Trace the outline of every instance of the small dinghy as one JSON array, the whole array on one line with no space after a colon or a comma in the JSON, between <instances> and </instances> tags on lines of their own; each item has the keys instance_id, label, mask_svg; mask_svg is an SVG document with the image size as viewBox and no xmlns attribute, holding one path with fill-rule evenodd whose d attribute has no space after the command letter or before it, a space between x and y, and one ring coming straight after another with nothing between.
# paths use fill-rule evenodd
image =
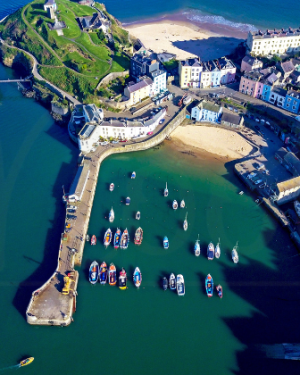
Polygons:
<instances>
[{"instance_id":1,"label":"small dinghy","mask_svg":"<svg viewBox=\"0 0 300 375\"><path fill-rule=\"evenodd\" d=\"M216 288L219 298L223 298L223 292L222 287L223 286L220 285L216 286Z\"/></svg>"},{"instance_id":2,"label":"small dinghy","mask_svg":"<svg viewBox=\"0 0 300 375\"><path fill-rule=\"evenodd\" d=\"M137 211L136 216L135 215L136 220L140 220L141 216L141 215L140 211Z\"/></svg>"},{"instance_id":3,"label":"small dinghy","mask_svg":"<svg viewBox=\"0 0 300 375\"><path fill-rule=\"evenodd\" d=\"M105 233L103 243L105 247L108 247L110 245L112 238L112 232L110 228L109 227Z\"/></svg>"},{"instance_id":4,"label":"small dinghy","mask_svg":"<svg viewBox=\"0 0 300 375\"><path fill-rule=\"evenodd\" d=\"M185 219L183 224L183 228L186 232L188 228L188 224L187 217L188 213L186 213Z\"/></svg>"},{"instance_id":5,"label":"small dinghy","mask_svg":"<svg viewBox=\"0 0 300 375\"><path fill-rule=\"evenodd\" d=\"M183 276L180 274L179 275L178 274L176 278L176 282L177 294L180 296L184 296L185 294L185 285Z\"/></svg>"},{"instance_id":6,"label":"small dinghy","mask_svg":"<svg viewBox=\"0 0 300 375\"><path fill-rule=\"evenodd\" d=\"M107 272L108 274L107 266L106 262L102 262L102 263L100 267L99 280L102 285L106 284L107 280Z\"/></svg>"},{"instance_id":7,"label":"small dinghy","mask_svg":"<svg viewBox=\"0 0 300 375\"><path fill-rule=\"evenodd\" d=\"M86 237L86 241L89 242L90 241L90 237L87 233Z\"/></svg>"},{"instance_id":8,"label":"small dinghy","mask_svg":"<svg viewBox=\"0 0 300 375\"><path fill-rule=\"evenodd\" d=\"M213 279L210 274L208 274L205 280L205 284L206 292L208 297L212 297L213 295Z\"/></svg>"},{"instance_id":9,"label":"small dinghy","mask_svg":"<svg viewBox=\"0 0 300 375\"><path fill-rule=\"evenodd\" d=\"M112 191L113 191L115 186L114 183L111 183L109 187L109 190Z\"/></svg>"},{"instance_id":10,"label":"small dinghy","mask_svg":"<svg viewBox=\"0 0 300 375\"><path fill-rule=\"evenodd\" d=\"M136 245L141 245L143 238L143 231L141 227L140 227L136 230L135 234L134 243Z\"/></svg>"},{"instance_id":11,"label":"small dinghy","mask_svg":"<svg viewBox=\"0 0 300 375\"><path fill-rule=\"evenodd\" d=\"M167 236L165 236L163 240L163 245L164 249L168 249L169 247L169 241Z\"/></svg>"},{"instance_id":12,"label":"small dinghy","mask_svg":"<svg viewBox=\"0 0 300 375\"><path fill-rule=\"evenodd\" d=\"M220 244L220 238L219 241L217 244L215 248L215 256L217 259L220 258L221 253Z\"/></svg>"},{"instance_id":13,"label":"small dinghy","mask_svg":"<svg viewBox=\"0 0 300 375\"><path fill-rule=\"evenodd\" d=\"M200 242L199 238L199 234L198 233L198 238L195 243L194 246L194 252L195 256L199 256L201 251L200 249L200 245L199 241Z\"/></svg>"},{"instance_id":14,"label":"small dinghy","mask_svg":"<svg viewBox=\"0 0 300 375\"><path fill-rule=\"evenodd\" d=\"M89 271L89 280L91 284L96 284L98 280L99 274L99 263L98 265L97 261L93 261L90 266Z\"/></svg>"},{"instance_id":15,"label":"small dinghy","mask_svg":"<svg viewBox=\"0 0 300 375\"><path fill-rule=\"evenodd\" d=\"M162 287L164 291L168 289L168 281L166 277L163 277L162 283Z\"/></svg>"},{"instance_id":16,"label":"small dinghy","mask_svg":"<svg viewBox=\"0 0 300 375\"><path fill-rule=\"evenodd\" d=\"M207 249L207 256L208 260L213 260L214 258L214 246L212 242L210 242Z\"/></svg>"},{"instance_id":17,"label":"small dinghy","mask_svg":"<svg viewBox=\"0 0 300 375\"><path fill-rule=\"evenodd\" d=\"M109 213L109 222L112 223L114 221L115 215L113 208L112 207Z\"/></svg>"},{"instance_id":18,"label":"small dinghy","mask_svg":"<svg viewBox=\"0 0 300 375\"><path fill-rule=\"evenodd\" d=\"M96 245L97 241L96 237L94 234L91 239L91 245Z\"/></svg>"},{"instance_id":19,"label":"small dinghy","mask_svg":"<svg viewBox=\"0 0 300 375\"><path fill-rule=\"evenodd\" d=\"M169 279L169 284L170 290L176 290L176 279L174 273L171 273Z\"/></svg>"},{"instance_id":20,"label":"small dinghy","mask_svg":"<svg viewBox=\"0 0 300 375\"><path fill-rule=\"evenodd\" d=\"M172 204L172 208L175 210L179 209L178 208L178 203L175 199Z\"/></svg>"},{"instance_id":21,"label":"small dinghy","mask_svg":"<svg viewBox=\"0 0 300 375\"><path fill-rule=\"evenodd\" d=\"M166 184L166 188L164 190L164 197L168 197L168 193L167 182Z\"/></svg>"},{"instance_id":22,"label":"small dinghy","mask_svg":"<svg viewBox=\"0 0 300 375\"><path fill-rule=\"evenodd\" d=\"M126 205L130 205L131 200L130 197L127 197L125 203Z\"/></svg>"},{"instance_id":23,"label":"small dinghy","mask_svg":"<svg viewBox=\"0 0 300 375\"><path fill-rule=\"evenodd\" d=\"M113 285L112 286L116 285L117 280L116 275L116 268L114 264L112 263L111 263L109 268L108 275L108 279L109 285Z\"/></svg>"},{"instance_id":24,"label":"small dinghy","mask_svg":"<svg viewBox=\"0 0 300 375\"><path fill-rule=\"evenodd\" d=\"M119 289L123 290L127 289L127 276L126 272L124 268L122 268L119 274Z\"/></svg>"},{"instance_id":25,"label":"small dinghy","mask_svg":"<svg viewBox=\"0 0 300 375\"><path fill-rule=\"evenodd\" d=\"M123 233L121 237L120 246L121 249L126 249L128 248L129 240L129 234L127 228L126 228Z\"/></svg>"},{"instance_id":26,"label":"small dinghy","mask_svg":"<svg viewBox=\"0 0 300 375\"><path fill-rule=\"evenodd\" d=\"M239 258L237 250L238 250L238 242L237 242L232 251L232 259L234 263L238 263L239 262Z\"/></svg>"},{"instance_id":27,"label":"small dinghy","mask_svg":"<svg viewBox=\"0 0 300 375\"><path fill-rule=\"evenodd\" d=\"M180 204L180 208L184 208L185 206L185 201L183 200L181 200Z\"/></svg>"},{"instance_id":28,"label":"small dinghy","mask_svg":"<svg viewBox=\"0 0 300 375\"><path fill-rule=\"evenodd\" d=\"M133 281L136 287L139 288L141 284L142 280L142 275L140 270L139 267L136 267L134 271L133 277Z\"/></svg>"},{"instance_id":29,"label":"small dinghy","mask_svg":"<svg viewBox=\"0 0 300 375\"><path fill-rule=\"evenodd\" d=\"M114 248L117 249L118 249L120 245L121 235L121 231L118 227L117 230L114 236Z\"/></svg>"},{"instance_id":30,"label":"small dinghy","mask_svg":"<svg viewBox=\"0 0 300 375\"><path fill-rule=\"evenodd\" d=\"M135 179L136 177L136 173L134 170L131 175L131 179Z\"/></svg>"}]
</instances>

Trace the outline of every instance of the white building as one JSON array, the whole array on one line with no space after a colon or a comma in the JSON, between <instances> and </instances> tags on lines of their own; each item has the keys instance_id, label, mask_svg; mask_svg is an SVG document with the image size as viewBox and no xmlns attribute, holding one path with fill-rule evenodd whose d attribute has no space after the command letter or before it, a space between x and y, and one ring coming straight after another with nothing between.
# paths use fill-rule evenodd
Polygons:
<instances>
[{"instance_id":1,"label":"white building","mask_svg":"<svg viewBox=\"0 0 300 375\"><path fill-rule=\"evenodd\" d=\"M193 108L192 107L191 115L191 119L200 122L204 122L219 123L220 121L221 116L222 112L222 107L213 103L208 102L204 100L202 100L198 105Z\"/></svg>"},{"instance_id":2,"label":"white building","mask_svg":"<svg viewBox=\"0 0 300 375\"><path fill-rule=\"evenodd\" d=\"M129 140L133 138L144 137L150 132L153 132L159 123L166 115L166 109L164 108L157 112L156 114L141 121L129 120L125 120L121 121L117 120L104 121L99 125L87 123L78 134L78 142L79 148L82 152L89 153L93 147L95 147L100 138L107 139Z\"/></svg>"},{"instance_id":3,"label":"white building","mask_svg":"<svg viewBox=\"0 0 300 375\"><path fill-rule=\"evenodd\" d=\"M77 201L81 201L86 185L90 172L89 168L89 164L85 161L82 165L79 166L75 177L70 188L68 196L68 201L73 202Z\"/></svg>"},{"instance_id":4,"label":"white building","mask_svg":"<svg viewBox=\"0 0 300 375\"><path fill-rule=\"evenodd\" d=\"M300 29L295 29L289 28L287 29L283 29L275 30L277 29L267 30L263 32L261 30L253 32L249 31L247 41L247 46L250 52L256 55L264 55L283 54L287 52L295 51L299 51L300 43Z\"/></svg>"},{"instance_id":5,"label":"white building","mask_svg":"<svg viewBox=\"0 0 300 375\"><path fill-rule=\"evenodd\" d=\"M54 10L52 11L56 11L57 9L57 5L55 1L56 0L46 0L45 4L44 5L44 10L47 11L47 9L51 9L50 8Z\"/></svg>"},{"instance_id":6,"label":"white building","mask_svg":"<svg viewBox=\"0 0 300 375\"><path fill-rule=\"evenodd\" d=\"M77 105L73 114L74 121L83 121L96 124L100 124L103 120L104 114L103 115L103 110L101 108L97 108L95 104L90 104L86 105Z\"/></svg>"},{"instance_id":7,"label":"white building","mask_svg":"<svg viewBox=\"0 0 300 375\"><path fill-rule=\"evenodd\" d=\"M300 194L300 177L296 177L277 184L276 188L277 198L277 202L278 204L282 204L288 202L297 198Z\"/></svg>"},{"instance_id":8,"label":"white building","mask_svg":"<svg viewBox=\"0 0 300 375\"><path fill-rule=\"evenodd\" d=\"M151 87L150 95L151 97L162 92L166 90L167 78L167 74L165 70L160 69L149 73L149 77L152 79L153 83Z\"/></svg>"}]
</instances>

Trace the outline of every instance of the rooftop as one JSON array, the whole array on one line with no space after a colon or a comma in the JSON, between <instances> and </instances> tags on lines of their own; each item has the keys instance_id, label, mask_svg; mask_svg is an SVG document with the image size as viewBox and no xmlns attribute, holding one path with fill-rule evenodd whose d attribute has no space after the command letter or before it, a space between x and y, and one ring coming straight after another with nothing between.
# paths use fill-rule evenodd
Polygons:
<instances>
[{"instance_id":1,"label":"rooftop","mask_svg":"<svg viewBox=\"0 0 300 375\"><path fill-rule=\"evenodd\" d=\"M273 38L276 37L289 37L296 36L300 35L300 29L294 29L290 28L286 29L281 28L283 29L273 29L271 30L269 29L265 31L257 30L259 31L249 31L249 34L251 34L254 40L255 39Z\"/></svg>"},{"instance_id":2,"label":"rooftop","mask_svg":"<svg viewBox=\"0 0 300 375\"><path fill-rule=\"evenodd\" d=\"M80 196L85 185L85 183L89 173L89 164L85 162L84 163L84 164L78 167L78 169L75 177L73 181L69 191L69 195L76 195Z\"/></svg>"},{"instance_id":3,"label":"rooftop","mask_svg":"<svg viewBox=\"0 0 300 375\"><path fill-rule=\"evenodd\" d=\"M241 60L247 63L252 66L255 65L260 64L258 63L262 64L262 62L256 58L254 58L250 56L247 55Z\"/></svg>"},{"instance_id":4,"label":"rooftop","mask_svg":"<svg viewBox=\"0 0 300 375\"><path fill-rule=\"evenodd\" d=\"M132 93L139 90L152 84L153 82L151 78L147 78L140 81L133 85L129 86L127 86L128 91L131 93Z\"/></svg>"},{"instance_id":5,"label":"rooftop","mask_svg":"<svg viewBox=\"0 0 300 375\"><path fill-rule=\"evenodd\" d=\"M275 87L272 91L272 92L284 97L286 96L287 92L288 91L280 87Z\"/></svg>"},{"instance_id":6,"label":"rooftop","mask_svg":"<svg viewBox=\"0 0 300 375\"><path fill-rule=\"evenodd\" d=\"M224 121L232 124L239 125L241 120L241 116L240 116L236 114L225 112L223 112L221 121Z\"/></svg>"},{"instance_id":7,"label":"rooftop","mask_svg":"<svg viewBox=\"0 0 300 375\"><path fill-rule=\"evenodd\" d=\"M201 111L201 109L205 109L209 111L219 113L221 107L218 105L214 103L203 100L198 104L198 105L193 108L198 107Z\"/></svg>"},{"instance_id":8,"label":"rooftop","mask_svg":"<svg viewBox=\"0 0 300 375\"><path fill-rule=\"evenodd\" d=\"M298 99L300 99L300 92L293 90L289 90L287 93L288 95L294 97Z\"/></svg>"},{"instance_id":9,"label":"rooftop","mask_svg":"<svg viewBox=\"0 0 300 375\"><path fill-rule=\"evenodd\" d=\"M284 192L295 188L296 187L300 187L300 177L297 177L281 182L277 184L277 188L279 192Z\"/></svg>"},{"instance_id":10,"label":"rooftop","mask_svg":"<svg viewBox=\"0 0 300 375\"><path fill-rule=\"evenodd\" d=\"M103 113L102 109L98 109L94 104L83 105L83 110L86 115L88 119L88 122L94 122L99 123L101 122L103 117Z\"/></svg>"},{"instance_id":11,"label":"rooftop","mask_svg":"<svg viewBox=\"0 0 300 375\"><path fill-rule=\"evenodd\" d=\"M199 58L188 59L184 61L180 61L181 65L184 66L200 67L201 66L200 62L200 58L198 57Z\"/></svg>"},{"instance_id":12,"label":"rooftop","mask_svg":"<svg viewBox=\"0 0 300 375\"><path fill-rule=\"evenodd\" d=\"M91 134L92 134L96 127L95 125L87 124L81 129L81 130L78 134L79 137L83 139L85 139L89 138Z\"/></svg>"}]
</instances>

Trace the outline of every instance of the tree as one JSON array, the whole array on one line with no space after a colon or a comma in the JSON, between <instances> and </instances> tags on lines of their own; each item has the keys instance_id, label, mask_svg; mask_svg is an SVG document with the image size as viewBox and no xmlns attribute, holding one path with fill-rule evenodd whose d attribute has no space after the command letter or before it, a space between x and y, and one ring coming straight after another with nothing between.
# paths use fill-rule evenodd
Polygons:
<instances>
[{"instance_id":1,"label":"tree","mask_svg":"<svg viewBox=\"0 0 300 375\"><path fill-rule=\"evenodd\" d=\"M100 41L104 41L105 39L105 35L102 29L100 29L97 33L98 38Z\"/></svg>"},{"instance_id":2,"label":"tree","mask_svg":"<svg viewBox=\"0 0 300 375\"><path fill-rule=\"evenodd\" d=\"M276 62L275 63L283 61L282 60L280 57L280 56L274 54L272 58L272 61Z\"/></svg>"}]
</instances>

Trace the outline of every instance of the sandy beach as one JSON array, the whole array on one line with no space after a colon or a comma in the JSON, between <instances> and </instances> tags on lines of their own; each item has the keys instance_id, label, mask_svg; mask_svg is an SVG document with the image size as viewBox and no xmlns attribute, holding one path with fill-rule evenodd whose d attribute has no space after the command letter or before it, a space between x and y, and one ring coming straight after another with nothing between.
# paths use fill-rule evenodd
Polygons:
<instances>
[{"instance_id":1,"label":"sandy beach","mask_svg":"<svg viewBox=\"0 0 300 375\"><path fill-rule=\"evenodd\" d=\"M167 20L155 21L143 24L139 23L123 26L133 37L140 39L147 49L150 49L157 53L165 51L176 54L177 59L184 59L196 56L200 56L202 60L214 59L231 53L234 49L241 41L239 38L231 36L218 34L201 28L194 24L174 19L176 20Z\"/></svg>"},{"instance_id":2,"label":"sandy beach","mask_svg":"<svg viewBox=\"0 0 300 375\"><path fill-rule=\"evenodd\" d=\"M254 148L239 134L233 131L220 128L205 126L196 126L188 125L186 126L179 126L171 135L173 141L178 141L186 146L187 150L190 146L195 150L204 150L212 155L212 154L230 160L238 159L247 156Z\"/></svg>"}]
</instances>

